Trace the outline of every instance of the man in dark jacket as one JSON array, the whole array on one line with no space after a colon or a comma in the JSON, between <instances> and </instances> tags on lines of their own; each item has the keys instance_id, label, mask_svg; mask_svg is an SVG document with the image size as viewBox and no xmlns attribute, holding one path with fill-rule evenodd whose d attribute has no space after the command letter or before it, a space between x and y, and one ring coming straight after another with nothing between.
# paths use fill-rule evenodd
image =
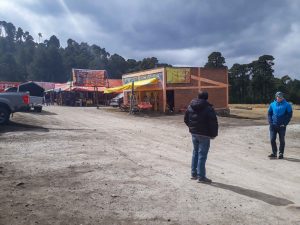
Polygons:
<instances>
[{"instance_id":1,"label":"man in dark jacket","mask_svg":"<svg viewBox=\"0 0 300 225\"><path fill-rule=\"evenodd\" d=\"M208 97L208 93L205 91L200 91L198 95L198 99L192 100L185 114L184 120L185 124L189 127L189 130L192 136L193 148L193 153L191 167L191 179L198 179L198 182L205 183L211 183L212 181L206 177L206 171L205 166L210 145L210 139L215 138L218 134L218 123L217 119L216 114L211 104L207 101Z\"/></svg>"},{"instance_id":2,"label":"man in dark jacket","mask_svg":"<svg viewBox=\"0 0 300 225\"><path fill-rule=\"evenodd\" d=\"M268 119L270 127L269 129L270 131L270 138L272 149L272 154L269 155L269 158L276 158L277 156L277 149L276 140L277 132L279 135L279 139L280 143L279 150L279 159L283 159L284 150L285 144L285 139L286 127L289 123L292 117L292 108L290 104L284 99L283 94L282 92L278 92L274 95L276 99L270 105L268 112Z\"/></svg>"}]
</instances>

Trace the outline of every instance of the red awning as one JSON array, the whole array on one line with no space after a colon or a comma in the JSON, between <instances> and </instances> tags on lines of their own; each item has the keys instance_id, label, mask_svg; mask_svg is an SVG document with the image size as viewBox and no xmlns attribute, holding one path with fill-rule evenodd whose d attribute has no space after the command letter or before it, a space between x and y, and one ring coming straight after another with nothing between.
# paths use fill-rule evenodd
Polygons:
<instances>
[{"instance_id":1,"label":"red awning","mask_svg":"<svg viewBox=\"0 0 300 225\"><path fill-rule=\"evenodd\" d=\"M53 88L57 91L70 91L70 84L66 83L55 83L55 88Z\"/></svg>"},{"instance_id":2,"label":"red awning","mask_svg":"<svg viewBox=\"0 0 300 225\"><path fill-rule=\"evenodd\" d=\"M89 92L93 92L95 91L94 87L77 86L70 86L70 84L68 83L56 83L55 86L55 90L58 91L68 91L66 92L72 91L76 91ZM98 87L98 92L104 92L104 87Z\"/></svg>"},{"instance_id":3,"label":"red awning","mask_svg":"<svg viewBox=\"0 0 300 225\"><path fill-rule=\"evenodd\" d=\"M55 83L55 88L53 88L57 91L76 91L89 92L93 92L95 91L94 87L78 86L74 86L69 83ZM108 82L107 86L111 87L109 88L115 87L123 84L121 79L109 79ZM99 93L100 92L104 92L105 87L97 87Z\"/></svg>"},{"instance_id":4,"label":"red awning","mask_svg":"<svg viewBox=\"0 0 300 225\"><path fill-rule=\"evenodd\" d=\"M94 87L89 87L77 86L73 86L72 88L71 86L71 91L82 91L93 92L95 91ZM104 87L97 87L98 92L104 92Z\"/></svg>"}]
</instances>

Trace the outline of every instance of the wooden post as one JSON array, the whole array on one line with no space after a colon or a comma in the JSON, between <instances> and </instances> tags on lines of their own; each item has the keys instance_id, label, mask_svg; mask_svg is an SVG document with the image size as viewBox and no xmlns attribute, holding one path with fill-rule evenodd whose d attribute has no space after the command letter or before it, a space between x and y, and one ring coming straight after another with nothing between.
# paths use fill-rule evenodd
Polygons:
<instances>
[{"instance_id":1,"label":"wooden post","mask_svg":"<svg viewBox=\"0 0 300 225\"><path fill-rule=\"evenodd\" d=\"M157 100L158 92L156 91L153 92L154 96L154 108L153 106L154 111L158 111L158 101Z\"/></svg>"},{"instance_id":2,"label":"wooden post","mask_svg":"<svg viewBox=\"0 0 300 225\"><path fill-rule=\"evenodd\" d=\"M201 89L201 77L200 72L201 74L200 67L198 67L198 79L199 77L198 82L198 93Z\"/></svg>"},{"instance_id":3,"label":"wooden post","mask_svg":"<svg viewBox=\"0 0 300 225\"><path fill-rule=\"evenodd\" d=\"M108 106L107 94L106 93L105 95L103 91L104 98L105 104L103 105Z\"/></svg>"},{"instance_id":4,"label":"wooden post","mask_svg":"<svg viewBox=\"0 0 300 225\"><path fill-rule=\"evenodd\" d=\"M228 74L228 70L227 73L227 79L226 94L226 99L227 97L226 101L227 99L226 104L226 108L229 108L228 103L229 105L229 87Z\"/></svg>"},{"instance_id":5,"label":"wooden post","mask_svg":"<svg viewBox=\"0 0 300 225\"><path fill-rule=\"evenodd\" d=\"M163 75L163 85L162 83L163 89L162 87L163 95L163 111L165 114L166 110L166 103L167 99L166 92L166 85L167 79L166 68L164 68Z\"/></svg>"},{"instance_id":6,"label":"wooden post","mask_svg":"<svg viewBox=\"0 0 300 225\"><path fill-rule=\"evenodd\" d=\"M96 104L97 109L99 109L98 95L98 89L95 85L94 87L94 92Z\"/></svg>"},{"instance_id":7,"label":"wooden post","mask_svg":"<svg viewBox=\"0 0 300 225\"><path fill-rule=\"evenodd\" d=\"M137 101L138 105L142 100L141 99L141 92L139 90L137 93Z\"/></svg>"},{"instance_id":8,"label":"wooden post","mask_svg":"<svg viewBox=\"0 0 300 225\"><path fill-rule=\"evenodd\" d=\"M130 114L133 114L133 110L134 104L133 106L134 102L133 103L134 99L134 81L132 81L131 95L130 102Z\"/></svg>"}]
</instances>

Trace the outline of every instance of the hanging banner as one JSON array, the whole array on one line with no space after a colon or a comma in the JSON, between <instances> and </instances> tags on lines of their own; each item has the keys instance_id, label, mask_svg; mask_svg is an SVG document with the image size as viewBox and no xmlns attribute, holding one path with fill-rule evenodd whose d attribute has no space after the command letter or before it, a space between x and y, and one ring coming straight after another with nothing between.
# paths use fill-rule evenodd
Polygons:
<instances>
[{"instance_id":1,"label":"hanging banner","mask_svg":"<svg viewBox=\"0 0 300 225\"><path fill-rule=\"evenodd\" d=\"M107 74L105 70L98 70L78 69L72 69L73 77L73 85L77 86L92 87L102 87L106 86L107 76Z\"/></svg>"},{"instance_id":2,"label":"hanging banner","mask_svg":"<svg viewBox=\"0 0 300 225\"><path fill-rule=\"evenodd\" d=\"M156 78L161 81L163 80L163 74L162 72L158 72L156 73L151 73L138 76L128 77L122 78L123 82L123 84L131 83L132 81L136 81L147 80L152 78Z\"/></svg>"},{"instance_id":3,"label":"hanging banner","mask_svg":"<svg viewBox=\"0 0 300 225\"><path fill-rule=\"evenodd\" d=\"M190 68L174 68L168 67L167 69L166 67L167 77L167 82L168 84L185 83L190 83L191 81L191 72Z\"/></svg>"},{"instance_id":4,"label":"hanging banner","mask_svg":"<svg viewBox=\"0 0 300 225\"><path fill-rule=\"evenodd\" d=\"M139 87L144 86L151 84L156 84L160 81L159 80L157 77L153 77L155 78L152 78L145 80L134 81L134 83L132 87L132 82L125 84L121 86L110 88L106 88L104 89L104 93L109 93L118 92L126 90L131 90L133 86L134 89Z\"/></svg>"}]
</instances>

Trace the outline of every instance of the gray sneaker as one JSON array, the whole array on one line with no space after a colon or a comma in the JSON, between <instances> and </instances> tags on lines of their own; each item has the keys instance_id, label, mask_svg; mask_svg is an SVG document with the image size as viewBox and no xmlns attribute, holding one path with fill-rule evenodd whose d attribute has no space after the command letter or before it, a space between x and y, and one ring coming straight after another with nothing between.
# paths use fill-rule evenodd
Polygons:
<instances>
[{"instance_id":1,"label":"gray sneaker","mask_svg":"<svg viewBox=\"0 0 300 225\"><path fill-rule=\"evenodd\" d=\"M198 183L212 183L212 180L207 178L208 177L202 177L198 179Z\"/></svg>"}]
</instances>

